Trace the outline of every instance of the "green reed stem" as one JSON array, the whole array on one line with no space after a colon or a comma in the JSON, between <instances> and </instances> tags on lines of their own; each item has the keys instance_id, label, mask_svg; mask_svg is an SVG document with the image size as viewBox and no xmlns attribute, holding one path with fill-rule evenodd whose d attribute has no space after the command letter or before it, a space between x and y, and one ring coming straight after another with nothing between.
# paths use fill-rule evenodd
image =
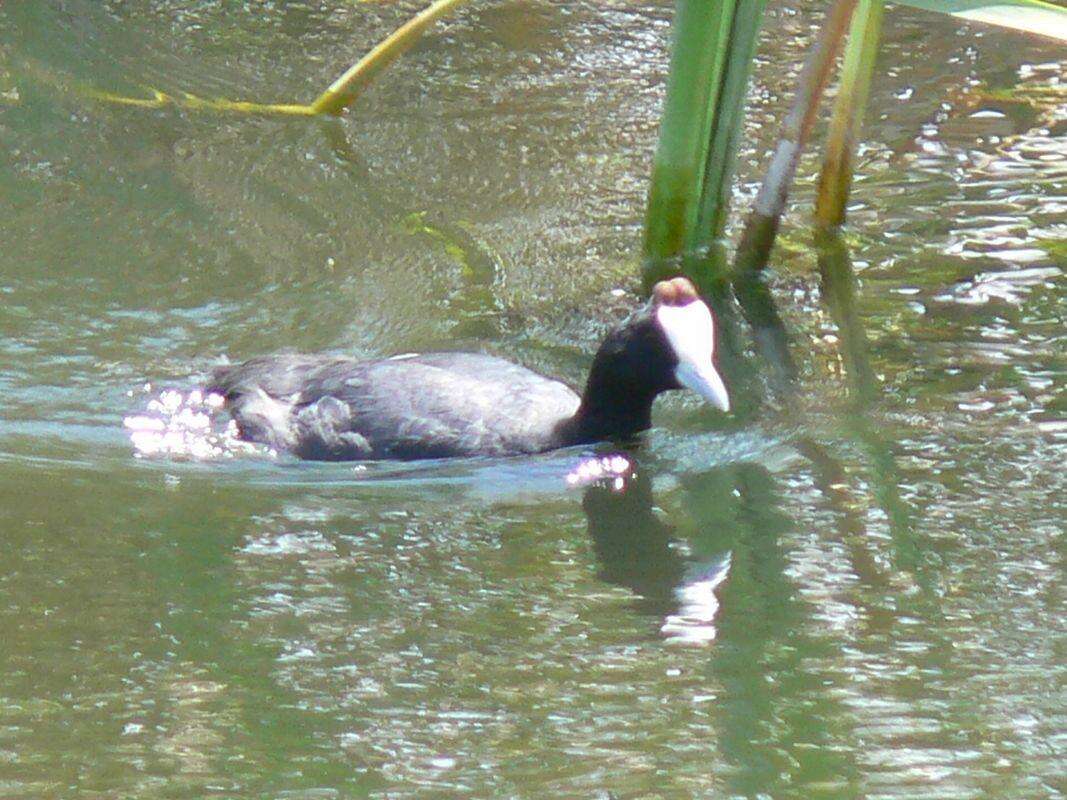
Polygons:
<instances>
[{"instance_id":1,"label":"green reed stem","mask_svg":"<svg viewBox=\"0 0 1067 800\"><path fill-rule=\"evenodd\" d=\"M701 201L696 220L688 239L688 249L692 252L705 253L723 238L730 206L731 183L736 163L738 145L745 109L745 102L766 0L739 0L733 17L723 81L711 131L703 181Z\"/></svg>"},{"instance_id":2,"label":"green reed stem","mask_svg":"<svg viewBox=\"0 0 1067 800\"><path fill-rule=\"evenodd\" d=\"M841 80L830 123L815 207L816 228L826 230L844 223L846 206L853 176L853 161L862 126L870 86L879 47L884 4L882 0L859 0L850 28L841 74Z\"/></svg>"},{"instance_id":3,"label":"green reed stem","mask_svg":"<svg viewBox=\"0 0 1067 800\"><path fill-rule=\"evenodd\" d=\"M679 270L671 264L683 255L698 215L715 110L719 98L730 41L731 27L736 0L677 0L673 32L673 51L659 141L654 163L646 221L644 251L646 264L644 274L646 286Z\"/></svg>"}]
</instances>

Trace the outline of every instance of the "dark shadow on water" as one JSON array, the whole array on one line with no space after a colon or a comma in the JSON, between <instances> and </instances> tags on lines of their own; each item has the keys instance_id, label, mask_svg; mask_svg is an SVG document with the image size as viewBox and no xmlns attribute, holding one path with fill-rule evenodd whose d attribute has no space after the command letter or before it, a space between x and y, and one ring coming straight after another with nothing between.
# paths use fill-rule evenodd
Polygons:
<instances>
[{"instance_id":1,"label":"dark shadow on water","mask_svg":"<svg viewBox=\"0 0 1067 800\"><path fill-rule=\"evenodd\" d=\"M636 592L651 613L677 613L687 586L706 577L711 565L729 572L728 586L738 565L738 554L744 560L754 538L760 542L772 542L791 525L789 520L775 509L774 478L765 466L748 463L732 464L679 477L682 508L669 523L665 512L658 510L651 475L638 464L623 486L598 484L585 488L582 502L602 578Z\"/></svg>"},{"instance_id":2,"label":"dark shadow on water","mask_svg":"<svg viewBox=\"0 0 1067 800\"><path fill-rule=\"evenodd\" d=\"M775 481L764 465L736 463L677 477L683 508L668 521L666 512L657 509L652 474L638 463L625 480L591 485L583 491L582 504L602 578L636 593L640 608L657 617L660 629L668 641L701 646L716 639L722 586L731 580L738 552L743 550L743 508L752 486L767 494ZM772 539L789 524L762 499L768 514L748 532Z\"/></svg>"},{"instance_id":3,"label":"dark shadow on water","mask_svg":"<svg viewBox=\"0 0 1067 800\"><path fill-rule=\"evenodd\" d=\"M770 369L771 385L778 393L787 393L796 382L797 369L790 350L790 340L784 324L779 314L770 290L761 274L741 273L734 277L733 287L745 318L751 326L756 347Z\"/></svg>"}]
</instances>

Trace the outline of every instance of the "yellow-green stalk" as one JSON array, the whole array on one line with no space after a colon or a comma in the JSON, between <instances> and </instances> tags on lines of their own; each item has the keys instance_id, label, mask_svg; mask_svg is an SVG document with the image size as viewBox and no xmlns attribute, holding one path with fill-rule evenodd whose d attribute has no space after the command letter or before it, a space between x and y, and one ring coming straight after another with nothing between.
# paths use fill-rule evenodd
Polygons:
<instances>
[{"instance_id":1,"label":"yellow-green stalk","mask_svg":"<svg viewBox=\"0 0 1067 800\"><path fill-rule=\"evenodd\" d=\"M817 227L826 230L842 224L845 219L845 209L850 189L853 171L853 160L860 133L879 45L883 10L883 0L859 0L851 25L842 68L839 88L830 122L816 202L815 214Z\"/></svg>"},{"instance_id":2,"label":"yellow-green stalk","mask_svg":"<svg viewBox=\"0 0 1067 800\"><path fill-rule=\"evenodd\" d=\"M310 104L315 114L338 114L354 101L361 91L382 71L413 45L426 29L444 15L468 0L437 0L414 16L381 42L337 79Z\"/></svg>"},{"instance_id":3,"label":"yellow-green stalk","mask_svg":"<svg viewBox=\"0 0 1067 800\"><path fill-rule=\"evenodd\" d=\"M360 93L384 70L412 46L425 30L442 16L468 0L436 0L383 40L338 78L311 103L267 103L219 98L205 98L187 92L167 93L153 87L145 87L145 96L128 95L81 86L84 94L96 100L127 106L154 109L171 106L191 111L206 111L255 115L303 116L337 115L354 102Z\"/></svg>"}]
</instances>

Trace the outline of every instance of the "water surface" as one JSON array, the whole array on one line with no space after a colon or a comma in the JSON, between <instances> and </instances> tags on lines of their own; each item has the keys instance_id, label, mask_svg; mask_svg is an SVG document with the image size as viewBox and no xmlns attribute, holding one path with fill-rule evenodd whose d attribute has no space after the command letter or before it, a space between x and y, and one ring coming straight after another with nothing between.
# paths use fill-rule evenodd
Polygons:
<instances>
[{"instance_id":1,"label":"water surface","mask_svg":"<svg viewBox=\"0 0 1067 800\"><path fill-rule=\"evenodd\" d=\"M1062 52L1051 45L899 9L891 9L848 231L878 399L863 415L850 409L839 333L823 303L807 226L815 163L806 163L774 266L776 293L793 334L804 387L799 397L731 422L678 397L657 409L656 428L636 452L572 450L531 459L402 465L295 465L260 453L138 452L123 422L171 389L188 393L215 364L284 348L380 355L430 348L485 349L577 383L602 332L636 302L642 212L666 69L671 3L474 3L434 31L341 121L253 119L115 107L87 100L79 86L134 93L158 89L270 101L307 99L415 7L410 4L66 1L0 6L0 242L0 797L754 797L1047 798L1067 795L1062 539L1067 491L1064 301L1067 157L1064 108L983 100L983 86L1023 96L1063 80ZM815 4L775 5L761 47L737 202L752 197L819 11Z\"/></svg>"}]
</instances>

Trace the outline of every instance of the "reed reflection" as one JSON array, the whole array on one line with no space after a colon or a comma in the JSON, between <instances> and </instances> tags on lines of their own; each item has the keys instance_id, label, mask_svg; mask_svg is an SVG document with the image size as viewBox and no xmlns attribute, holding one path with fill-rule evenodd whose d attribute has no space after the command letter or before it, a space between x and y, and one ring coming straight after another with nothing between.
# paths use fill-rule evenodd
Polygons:
<instances>
[{"instance_id":1,"label":"reed reflection","mask_svg":"<svg viewBox=\"0 0 1067 800\"><path fill-rule=\"evenodd\" d=\"M812 625L809 605L800 599L783 541L795 524L783 510L779 481L764 465L749 463L731 464L682 477L676 490L659 488L672 510L670 517L656 507L657 480L650 470L635 462L623 486L615 479L586 487L582 504L603 578L638 594L640 606L655 616L666 642L707 647L706 678L708 690L718 696L714 711L716 745L730 762L729 785L744 796L803 796L816 783L832 778L849 787L857 771L845 743L853 740L847 714L834 693L840 678L823 658L836 647ZM787 751L795 757L790 765L781 760Z\"/></svg>"}]
</instances>

